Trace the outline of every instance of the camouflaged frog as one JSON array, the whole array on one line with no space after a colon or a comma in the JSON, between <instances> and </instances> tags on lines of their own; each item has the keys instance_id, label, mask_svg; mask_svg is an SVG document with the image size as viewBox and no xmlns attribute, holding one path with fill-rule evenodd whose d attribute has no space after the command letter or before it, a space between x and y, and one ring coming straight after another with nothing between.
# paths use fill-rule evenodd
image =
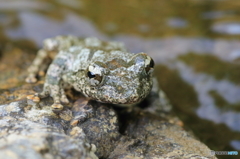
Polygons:
<instances>
[{"instance_id":1,"label":"camouflaged frog","mask_svg":"<svg viewBox=\"0 0 240 159\"><path fill-rule=\"evenodd\" d=\"M50 95L53 99L54 103L52 106L53 110L59 110L64 109L62 105L69 102L65 94L64 89L65 85L69 85L74 87L74 89L80 92L87 97L100 102L124 105L132 105L140 102L150 93L152 86L152 75L154 64L154 62L151 57L144 53L135 54L126 52L126 51L122 43L114 42L105 42L95 38L80 39L73 36L56 36L58 37L47 39L45 40L43 49L39 50L37 56L28 70L29 74L26 80L29 83L33 83L37 81L36 76L43 64L44 59L53 52L57 53L53 61L48 68L46 75L46 80L44 84L43 92L36 94L38 97L43 98Z\"/></svg>"}]
</instances>

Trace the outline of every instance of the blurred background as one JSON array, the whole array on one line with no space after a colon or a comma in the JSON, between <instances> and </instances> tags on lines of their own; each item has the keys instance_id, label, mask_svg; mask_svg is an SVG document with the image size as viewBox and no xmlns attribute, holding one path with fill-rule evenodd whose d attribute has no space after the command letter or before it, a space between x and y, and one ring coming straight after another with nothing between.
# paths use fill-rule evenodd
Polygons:
<instances>
[{"instance_id":1,"label":"blurred background","mask_svg":"<svg viewBox=\"0 0 240 159\"><path fill-rule=\"evenodd\" d=\"M69 34L81 37L97 37L103 40L111 40L123 42L130 52L147 52L156 62L155 73L162 88L170 99L175 114L183 120L185 128L194 132L197 137L214 151L227 151L240 150L240 27L240 0L146 0L123 0L119 1L107 0L98 1L94 0L13 0L9 1L0 0L0 89L12 88L23 84L27 69L35 55L37 50L42 46L42 42L45 38ZM220 158L230 158L230 156L216 156ZM16 76L22 80L16 80Z\"/></svg>"}]
</instances>

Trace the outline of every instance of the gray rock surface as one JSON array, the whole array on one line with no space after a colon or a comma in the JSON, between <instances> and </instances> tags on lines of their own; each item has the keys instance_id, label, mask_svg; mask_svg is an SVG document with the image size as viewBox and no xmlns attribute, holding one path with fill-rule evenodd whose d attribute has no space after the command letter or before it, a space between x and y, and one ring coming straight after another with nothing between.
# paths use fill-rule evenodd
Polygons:
<instances>
[{"instance_id":1,"label":"gray rock surface","mask_svg":"<svg viewBox=\"0 0 240 159\"><path fill-rule=\"evenodd\" d=\"M165 112L161 112L155 108L150 109L149 107L143 108L135 107L131 109L116 108L111 105L102 104L94 101L89 101L83 97L79 96L72 107L67 107L64 111L57 114L53 113L51 109L52 100L49 98L42 99L39 104L34 105L33 102L25 97L33 88L30 84L17 88L11 92L12 99L4 104L0 105L0 158L28 158L35 159L67 158L71 159L80 158L169 158L216 158L210 155L210 151L207 146L198 141L181 127L181 121ZM93 109L93 114L86 114L84 120L78 120L79 116L83 115L81 109ZM19 99L15 99L19 92L23 97ZM37 85L33 87L39 90L43 85ZM1 92L1 95L6 94L9 89ZM156 106L156 101L152 103L146 102L150 106L154 103Z\"/></svg>"}]
</instances>

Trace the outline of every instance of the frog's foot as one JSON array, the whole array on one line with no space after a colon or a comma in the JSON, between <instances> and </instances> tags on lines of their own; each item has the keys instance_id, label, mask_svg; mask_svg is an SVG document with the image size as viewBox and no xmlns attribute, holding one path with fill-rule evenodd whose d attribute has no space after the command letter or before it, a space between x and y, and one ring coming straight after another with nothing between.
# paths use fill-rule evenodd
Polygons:
<instances>
[{"instance_id":1,"label":"frog's foot","mask_svg":"<svg viewBox=\"0 0 240 159\"><path fill-rule=\"evenodd\" d=\"M29 74L27 78L24 80L28 83L36 83L37 81L37 79L34 74Z\"/></svg>"},{"instance_id":2,"label":"frog's foot","mask_svg":"<svg viewBox=\"0 0 240 159\"><path fill-rule=\"evenodd\" d=\"M63 110L64 106L61 104L68 104L69 102L66 96L63 88L61 88L57 85L49 85L45 84L42 92L37 95L37 96L41 98L46 98L44 97L50 96L52 97L54 102L51 106L52 110L57 113L58 112L62 110Z\"/></svg>"},{"instance_id":3,"label":"frog's foot","mask_svg":"<svg viewBox=\"0 0 240 159\"><path fill-rule=\"evenodd\" d=\"M39 105L40 99L37 94L33 94L35 95L29 95L26 97L27 99L28 106L29 105L36 109L39 109Z\"/></svg>"},{"instance_id":4,"label":"frog's foot","mask_svg":"<svg viewBox=\"0 0 240 159\"><path fill-rule=\"evenodd\" d=\"M63 110L63 106L60 101L60 94L51 94L52 97L54 101L54 103L55 104L51 105L53 112L58 112L62 110Z\"/></svg>"},{"instance_id":5,"label":"frog's foot","mask_svg":"<svg viewBox=\"0 0 240 159\"><path fill-rule=\"evenodd\" d=\"M62 110L63 110L63 106L64 105L60 104L60 102L57 102L52 105L51 106L53 112L58 112Z\"/></svg>"},{"instance_id":6,"label":"frog's foot","mask_svg":"<svg viewBox=\"0 0 240 159\"><path fill-rule=\"evenodd\" d=\"M69 102L69 101L66 96L64 89L61 89L61 98L60 99L61 103L66 104L70 103Z\"/></svg>"},{"instance_id":7,"label":"frog's foot","mask_svg":"<svg viewBox=\"0 0 240 159\"><path fill-rule=\"evenodd\" d=\"M49 94L49 92L48 91L44 91L40 93L36 93L35 95L36 95L40 98L44 98L48 96Z\"/></svg>"},{"instance_id":8,"label":"frog's foot","mask_svg":"<svg viewBox=\"0 0 240 159\"><path fill-rule=\"evenodd\" d=\"M33 95L28 95L27 98L29 100L31 100L35 103L39 103L40 102L40 98L39 98L37 93Z\"/></svg>"},{"instance_id":9,"label":"frog's foot","mask_svg":"<svg viewBox=\"0 0 240 159\"><path fill-rule=\"evenodd\" d=\"M58 112L62 110L63 110L64 106L60 103L67 104L69 103L69 100L67 98L63 89L61 89L60 92L60 94L52 94L53 100L54 100L54 104L51 106L53 110L53 112Z\"/></svg>"}]
</instances>

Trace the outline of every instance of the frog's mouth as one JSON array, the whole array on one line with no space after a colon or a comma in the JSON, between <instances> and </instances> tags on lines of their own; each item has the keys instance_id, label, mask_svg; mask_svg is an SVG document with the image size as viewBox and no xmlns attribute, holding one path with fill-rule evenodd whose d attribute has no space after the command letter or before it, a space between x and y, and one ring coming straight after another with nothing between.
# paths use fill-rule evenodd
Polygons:
<instances>
[{"instance_id":1,"label":"frog's mouth","mask_svg":"<svg viewBox=\"0 0 240 159\"><path fill-rule=\"evenodd\" d=\"M129 97L127 98L119 98L109 99L112 97L104 96L104 99L94 99L102 103L109 103L122 106L130 106L140 103L144 98Z\"/></svg>"},{"instance_id":2,"label":"frog's mouth","mask_svg":"<svg viewBox=\"0 0 240 159\"><path fill-rule=\"evenodd\" d=\"M120 87L105 87L103 86L100 91L96 94L95 99L96 100L103 103L108 103L120 105L125 106L129 106L134 105L139 103L146 98L146 96L150 93L151 87L152 86L141 88L143 87L139 87L138 89L128 89ZM152 84L150 83L149 83L150 85Z\"/></svg>"}]
</instances>

